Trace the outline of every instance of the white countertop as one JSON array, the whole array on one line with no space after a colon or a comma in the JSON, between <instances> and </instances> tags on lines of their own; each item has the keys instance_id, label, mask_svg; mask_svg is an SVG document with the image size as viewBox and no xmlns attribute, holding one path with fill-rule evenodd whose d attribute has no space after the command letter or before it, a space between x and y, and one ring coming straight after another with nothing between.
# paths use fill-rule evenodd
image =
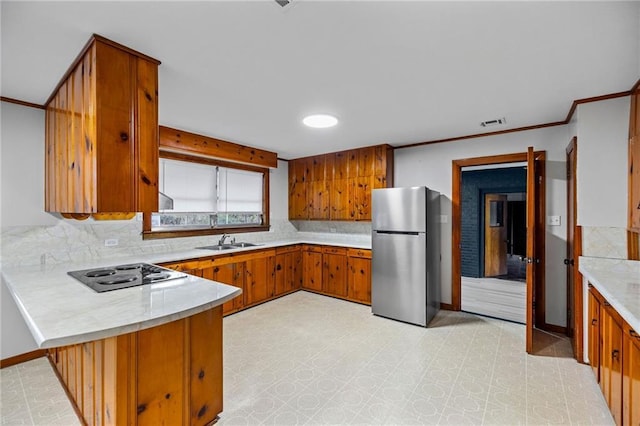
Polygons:
<instances>
[{"instance_id":1,"label":"white countertop","mask_svg":"<svg viewBox=\"0 0 640 426\"><path fill-rule=\"evenodd\" d=\"M585 257L579 257L579 270L613 307L627 323L637 331L640 331L640 261L625 260Z\"/></svg>"},{"instance_id":2,"label":"white countertop","mask_svg":"<svg viewBox=\"0 0 640 426\"><path fill-rule=\"evenodd\" d=\"M26 266L2 269L2 275L6 284L35 339L39 348L55 347L95 340L141 330L187 317L219 305L241 294L241 290L232 286L192 276L186 278L101 293L96 292L68 275L68 271L96 268L136 262L160 263L235 253L302 243L319 244L370 249L370 240L359 238L320 238L314 235L302 236L296 239L268 242L252 247L220 251L197 249L97 260L89 262Z\"/></svg>"}]
</instances>

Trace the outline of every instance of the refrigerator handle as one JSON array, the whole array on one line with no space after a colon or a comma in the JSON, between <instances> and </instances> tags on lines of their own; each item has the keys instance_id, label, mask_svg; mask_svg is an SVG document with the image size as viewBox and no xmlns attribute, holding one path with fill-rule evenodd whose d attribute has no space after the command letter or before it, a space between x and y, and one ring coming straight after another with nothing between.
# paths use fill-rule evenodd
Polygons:
<instances>
[{"instance_id":1,"label":"refrigerator handle","mask_svg":"<svg viewBox=\"0 0 640 426\"><path fill-rule=\"evenodd\" d=\"M375 232L378 234L383 234L400 235L404 235L417 236L421 233L417 232L409 231L388 231L376 230Z\"/></svg>"}]
</instances>

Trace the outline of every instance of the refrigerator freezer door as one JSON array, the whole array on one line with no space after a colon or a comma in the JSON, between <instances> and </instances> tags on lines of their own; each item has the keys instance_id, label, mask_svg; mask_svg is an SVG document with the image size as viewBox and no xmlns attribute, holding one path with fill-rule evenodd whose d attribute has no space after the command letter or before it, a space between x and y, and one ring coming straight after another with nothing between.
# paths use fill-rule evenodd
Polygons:
<instances>
[{"instance_id":1,"label":"refrigerator freezer door","mask_svg":"<svg viewBox=\"0 0 640 426\"><path fill-rule=\"evenodd\" d=\"M426 232L427 220L426 187L411 187L407 188L396 188L374 189L372 192L372 230L401 231Z\"/></svg>"},{"instance_id":2,"label":"refrigerator freezer door","mask_svg":"<svg viewBox=\"0 0 640 426\"><path fill-rule=\"evenodd\" d=\"M427 311L426 237L425 233L404 234L384 233L373 231L372 240L372 310L373 314L419 325L426 326L427 322Z\"/></svg>"}]
</instances>

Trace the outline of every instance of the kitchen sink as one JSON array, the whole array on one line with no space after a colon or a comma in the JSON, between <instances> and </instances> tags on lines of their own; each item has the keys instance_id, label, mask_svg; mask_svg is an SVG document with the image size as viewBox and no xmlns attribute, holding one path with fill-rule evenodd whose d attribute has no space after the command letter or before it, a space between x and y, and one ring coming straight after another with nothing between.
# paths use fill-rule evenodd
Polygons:
<instances>
[{"instance_id":1,"label":"kitchen sink","mask_svg":"<svg viewBox=\"0 0 640 426\"><path fill-rule=\"evenodd\" d=\"M227 250L237 248L237 246L233 245L226 244L222 245L214 245L208 246L196 247L196 249L216 250L220 251L223 250Z\"/></svg>"},{"instance_id":2,"label":"kitchen sink","mask_svg":"<svg viewBox=\"0 0 640 426\"><path fill-rule=\"evenodd\" d=\"M258 246L258 244L256 244L248 242L240 242L231 244L233 246L239 248L249 247Z\"/></svg>"}]
</instances>

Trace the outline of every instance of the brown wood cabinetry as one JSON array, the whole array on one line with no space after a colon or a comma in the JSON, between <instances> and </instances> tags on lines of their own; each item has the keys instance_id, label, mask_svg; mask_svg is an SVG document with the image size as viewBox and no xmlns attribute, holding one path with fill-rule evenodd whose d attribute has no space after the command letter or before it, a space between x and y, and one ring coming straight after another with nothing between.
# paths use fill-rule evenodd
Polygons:
<instances>
[{"instance_id":1,"label":"brown wood cabinetry","mask_svg":"<svg viewBox=\"0 0 640 426\"><path fill-rule=\"evenodd\" d=\"M601 344L600 331L601 323L600 316L601 302L598 294L594 288L589 284L588 303L588 319L589 323L588 336L588 355L589 361L594 373L597 382L600 382L600 360Z\"/></svg>"},{"instance_id":2,"label":"brown wood cabinetry","mask_svg":"<svg viewBox=\"0 0 640 426\"><path fill-rule=\"evenodd\" d=\"M274 297L275 293L275 270L274 266L276 253L275 250L267 250L253 256L245 262L245 293L244 304L248 306L262 302Z\"/></svg>"},{"instance_id":3,"label":"brown wood cabinetry","mask_svg":"<svg viewBox=\"0 0 640 426\"><path fill-rule=\"evenodd\" d=\"M222 410L222 310L219 306L190 317L136 332L85 343L49 350L49 356L57 373L67 389L86 425L149 425L172 424L206 425L212 423Z\"/></svg>"},{"instance_id":4,"label":"brown wood cabinetry","mask_svg":"<svg viewBox=\"0 0 640 426\"><path fill-rule=\"evenodd\" d=\"M640 336L635 330L625 323L623 333L623 393L622 397L623 405L623 424L630 425L640 425Z\"/></svg>"},{"instance_id":5,"label":"brown wood cabinetry","mask_svg":"<svg viewBox=\"0 0 640 426\"><path fill-rule=\"evenodd\" d=\"M360 249L348 249L348 275L347 279L348 285L347 299L366 304L371 304L371 251Z\"/></svg>"},{"instance_id":6,"label":"brown wood cabinetry","mask_svg":"<svg viewBox=\"0 0 640 426\"><path fill-rule=\"evenodd\" d=\"M629 134L629 177L628 184L629 216L628 225L629 229L636 233L640 233L640 85L636 85L634 92L631 95L631 104Z\"/></svg>"},{"instance_id":7,"label":"brown wood cabinetry","mask_svg":"<svg viewBox=\"0 0 640 426\"><path fill-rule=\"evenodd\" d=\"M303 275L302 288L304 289L321 292L322 291L323 285L323 262L322 249L320 246L304 245L302 250L303 262L302 260L303 268Z\"/></svg>"},{"instance_id":8,"label":"brown wood cabinetry","mask_svg":"<svg viewBox=\"0 0 640 426\"><path fill-rule=\"evenodd\" d=\"M388 145L375 146L296 159L289 161L289 219L294 220L338 220L363 221L371 219L371 189L393 186L393 148Z\"/></svg>"},{"instance_id":9,"label":"brown wood cabinetry","mask_svg":"<svg viewBox=\"0 0 640 426\"><path fill-rule=\"evenodd\" d=\"M244 280L245 266L243 262L238 262L230 261L229 263L219 262L215 266L211 266L203 270L202 278L208 279L241 288L244 294ZM244 307L243 296L240 296L228 301L223 304L223 316L240 310Z\"/></svg>"},{"instance_id":10,"label":"brown wood cabinetry","mask_svg":"<svg viewBox=\"0 0 640 426\"><path fill-rule=\"evenodd\" d=\"M600 354L600 386L604 395L616 424L622 424L622 359L623 355L622 350L622 321L616 311L611 308L605 300L603 306L600 312L601 318L601 326L602 350Z\"/></svg>"},{"instance_id":11,"label":"brown wood cabinetry","mask_svg":"<svg viewBox=\"0 0 640 426\"><path fill-rule=\"evenodd\" d=\"M94 35L76 60L46 103L45 144L45 211L58 212L80 218L96 213L157 211L158 207L158 61L99 36Z\"/></svg>"},{"instance_id":12,"label":"brown wood cabinetry","mask_svg":"<svg viewBox=\"0 0 640 426\"><path fill-rule=\"evenodd\" d=\"M322 291L327 294L343 298L347 298L347 275L348 271L347 264L347 249L340 247L322 247L323 270Z\"/></svg>"},{"instance_id":13,"label":"brown wood cabinetry","mask_svg":"<svg viewBox=\"0 0 640 426\"><path fill-rule=\"evenodd\" d=\"M303 271L301 246L298 245L294 246L280 247L276 249L275 268L275 296L279 296L285 294L298 290L302 287L302 276Z\"/></svg>"},{"instance_id":14,"label":"brown wood cabinetry","mask_svg":"<svg viewBox=\"0 0 640 426\"><path fill-rule=\"evenodd\" d=\"M593 286L589 283L589 318L591 322L588 335L588 353L590 362L616 424L621 425L636 425L640 423L640 336L633 329Z\"/></svg>"},{"instance_id":15,"label":"brown wood cabinetry","mask_svg":"<svg viewBox=\"0 0 640 426\"><path fill-rule=\"evenodd\" d=\"M223 315L227 315L243 309L301 289L307 290L364 304L371 304L371 250L306 244L279 247L275 249L264 249L161 264L165 267L208 279L239 287L243 290L243 295L235 298L223 304Z\"/></svg>"}]
</instances>

